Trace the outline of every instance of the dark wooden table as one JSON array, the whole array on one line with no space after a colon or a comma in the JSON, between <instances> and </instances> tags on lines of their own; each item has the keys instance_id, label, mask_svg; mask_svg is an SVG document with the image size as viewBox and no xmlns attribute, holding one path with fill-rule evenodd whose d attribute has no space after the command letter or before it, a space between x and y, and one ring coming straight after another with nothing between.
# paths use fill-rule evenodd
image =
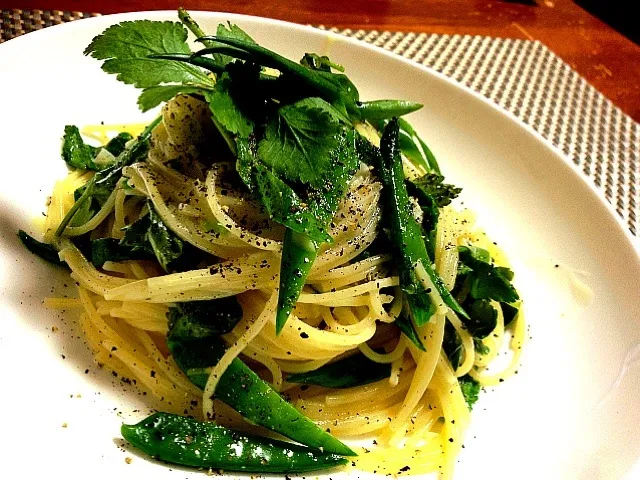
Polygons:
<instances>
[{"instance_id":1,"label":"dark wooden table","mask_svg":"<svg viewBox=\"0 0 640 480\"><path fill-rule=\"evenodd\" d=\"M510 1L488 0L211 0L184 0L180 2L167 0L0 0L1 8L74 10L87 12L108 13L145 10L174 9L181 5L189 9L233 12L275 18L305 24L322 24L328 26L396 31L457 34L470 34L538 40L546 45L633 118L640 122L640 47L630 40L577 5L574 0L530 0Z\"/></svg>"}]
</instances>

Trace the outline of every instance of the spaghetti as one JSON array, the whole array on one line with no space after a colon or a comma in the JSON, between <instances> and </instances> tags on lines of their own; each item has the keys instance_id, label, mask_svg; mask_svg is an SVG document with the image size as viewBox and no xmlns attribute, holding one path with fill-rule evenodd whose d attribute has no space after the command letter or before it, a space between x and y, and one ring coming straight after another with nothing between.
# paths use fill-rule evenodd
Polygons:
<instances>
[{"instance_id":1,"label":"spaghetti","mask_svg":"<svg viewBox=\"0 0 640 480\"><path fill-rule=\"evenodd\" d=\"M377 448L364 450L354 462L358 469L387 474L440 472L443 478L449 477L470 416L458 379L468 375L484 386L492 386L515 372L524 340L525 324L521 313L505 328L501 303L491 302L498 313L497 325L482 343L482 352L456 313L444 304L428 275L418 268L416 273L437 307L430 322L416 329L426 348L423 352L392 324L404 309L392 256L382 253L358 259L380 234L380 184L372 171L365 167L355 176L332 224L333 243L325 245L318 256L292 314L280 335L275 335L276 290L283 229L268 220L249 196L228 184L229 163L216 164L201 178L186 175L169 167L175 145L197 144L193 131L170 122L171 115L197 100L178 96L163 108L164 121L153 131L153 147L147 162L125 167L124 178L92 220L81 226L68 227L59 243L61 259L66 262L79 286L79 300L47 299L47 306L61 308L81 305L83 329L99 363L137 381L165 403L168 410L206 417L223 407L212 399L219 379L234 358L241 356L259 371L301 411L320 426L340 437L374 436ZM234 295L243 307L243 319L224 338L229 348L218 364L212 365L204 392L193 386L174 362L166 347L167 311L178 302L214 299ZM94 237L122 238L122 229L147 214L145 201L149 200L169 229L186 242L218 258L204 268L166 274L153 260L110 261L96 269L70 239L88 232ZM435 240L435 266L449 291L455 287L459 264L458 246L488 247L496 262L506 266L503 254L475 228L468 212L459 212L449 206L441 209ZM303 387L286 381L288 374L309 372L360 352L373 362L390 365L390 376L374 383L342 389ZM43 233L47 239L72 206L73 192L89 180L91 174L74 171L54 186ZM453 329L460 340L461 361L453 368L443 348L446 325ZM513 359L504 371L488 373L490 365L509 338ZM231 424L241 421L227 412L216 417ZM224 225L225 229L204 229L202 225ZM205 412L199 412L192 406L201 401ZM104 127L94 132L99 137Z\"/></svg>"}]
</instances>

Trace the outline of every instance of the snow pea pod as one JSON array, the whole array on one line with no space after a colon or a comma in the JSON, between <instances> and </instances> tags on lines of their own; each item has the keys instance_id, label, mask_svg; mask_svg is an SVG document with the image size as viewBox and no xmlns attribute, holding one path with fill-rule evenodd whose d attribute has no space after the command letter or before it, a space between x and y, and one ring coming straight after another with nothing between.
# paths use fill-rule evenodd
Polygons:
<instances>
[{"instance_id":1,"label":"snow pea pod","mask_svg":"<svg viewBox=\"0 0 640 480\"><path fill-rule=\"evenodd\" d=\"M303 288L308 275L318 252L319 244L304 233L299 233L287 228L284 238L280 274L281 278L276 319L276 334L280 333L291 313Z\"/></svg>"},{"instance_id":2,"label":"snow pea pod","mask_svg":"<svg viewBox=\"0 0 640 480\"><path fill-rule=\"evenodd\" d=\"M417 102L402 100L374 100L376 101L360 102L357 104L357 108L363 120L375 122L405 115L418 110L424 106Z\"/></svg>"},{"instance_id":3,"label":"snow pea pod","mask_svg":"<svg viewBox=\"0 0 640 480\"><path fill-rule=\"evenodd\" d=\"M435 310L427 292L417 277L416 267L421 264L446 305L465 319L469 317L446 288L443 281L435 271L428 254L419 224L411 214L409 197L407 192L400 153L398 119L392 119L385 128L381 141L381 153L379 157L379 172L384 188L384 206L389 215L390 239L400 259L400 282L407 299L413 319L419 327L427 322Z\"/></svg>"},{"instance_id":4,"label":"snow pea pod","mask_svg":"<svg viewBox=\"0 0 640 480\"><path fill-rule=\"evenodd\" d=\"M167 413L156 413L135 425L122 425L121 430L122 436L135 447L149 455L164 461L185 466L263 473L299 473L330 468L348 463L346 459L337 455L325 453L298 445L239 432L217 425L212 422L201 422L194 419Z\"/></svg>"},{"instance_id":5,"label":"snow pea pod","mask_svg":"<svg viewBox=\"0 0 640 480\"><path fill-rule=\"evenodd\" d=\"M308 418L299 412L266 382L255 373L240 359L235 358L221 377L215 392L215 397L230 406L249 421L283 435L295 441L312 448L321 449L325 452L348 456L357 456L350 448L316 425ZM181 317L171 330L168 337L168 346L176 362L194 384L204 390L209 376L208 367L217 363L224 353L226 348L220 337L212 331L208 331L201 325L196 328L188 328L186 317ZM186 336L188 332L198 332L199 338L190 340Z\"/></svg>"}]
</instances>

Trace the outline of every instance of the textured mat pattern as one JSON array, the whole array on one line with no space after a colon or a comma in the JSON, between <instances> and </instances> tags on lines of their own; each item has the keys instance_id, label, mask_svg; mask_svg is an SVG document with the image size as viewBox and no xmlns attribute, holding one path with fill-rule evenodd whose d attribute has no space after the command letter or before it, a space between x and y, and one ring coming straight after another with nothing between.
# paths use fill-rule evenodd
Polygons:
<instances>
[{"instance_id":1,"label":"textured mat pattern","mask_svg":"<svg viewBox=\"0 0 640 480\"><path fill-rule=\"evenodd\" d=\"M332 31L376 45L434 69L480 93L514 115L533 128L571 159L602 193L636 235L640 232L640 125L632 120L545 46L536 41L475 36L382 32L331 29ZM47 26L96 15L84 12L1 10L0 42Z\"/></svg>"}]
</instances>

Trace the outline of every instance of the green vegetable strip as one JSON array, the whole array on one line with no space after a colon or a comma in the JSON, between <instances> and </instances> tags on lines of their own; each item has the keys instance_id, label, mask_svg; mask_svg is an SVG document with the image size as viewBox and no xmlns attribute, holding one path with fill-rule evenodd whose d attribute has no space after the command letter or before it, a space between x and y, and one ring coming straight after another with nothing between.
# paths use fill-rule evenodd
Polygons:
<instances>
[{"instance_id":1,"label":"green vegetable strip","mask_svg":"<svg viewBox=\"0 0 640 480\"><path fill-rule=\"evenodd\" d=\"M140 146L148 141L154 128L161 122L163 117L159 116L151 122L138 137L133 145L121 153L117 158L115 164L111 167L95 174L87 184L82 195L76 201L70 210L59 225L55 233L56 238L62 236L67 226L73 219L77 211L92 197L94 190L97 186L114 188L122 174L122 168L136 159L134 154L140 147Z\"/></svg>"},{"instance_id":2,"label":"green vegetable strip","mask_svg":"<svg viewBox=\"0 0 640 480\"><path fill-rule=\"evenodd\" d=\"M284 236L280 276L278 303L276 318L276 335L281 332L293 309L302 290L318 251L319 244L303 233L295 232L287 228Z\"/></svg>"},{"instance_id":3,"label":"green vegetable strip","mask_svg":"<svg viewBox=\"0 0 640 480\"><path fill-rule=\"evenodd\" d=\"M398 119L399 131L399 135L398 144L403 154L415 165L420 166L429 172L441 173L439 167L437 160L427 145L417 134L411 125L405 119Z\"/></svg>"},{"instance_id":4,"label":"green vegetable strip","mask_svg":"<svg viewBox=\"0 0 640 480\"><path fill-rule=\"evenodd\" d=\"M170 463L194 467L263 473L300 473L329 468L345 464L347 460L336 455L324 453L298 445L239 432L217 425L212 422L202 422L186 417L165 413L156 413L135 425L122 425L121 432L124 438L134 446L150 456Z\"/></svg>"},{"instance_id":5,"label":"green vegetable strip","mask_svg":"<svg viewBox=\"0 0 640 480\"><path fill-rule=\"evenodd\" d=\"M447 289L443 282L434 270L427 253L420 226L412 215L409 199L404 180L404 176L398 142L398 120L393 118L385 128L381 143L380 170L380 176L386 191L385 197L391 225L390 238L401 258L400 273L401 284L408 297L414 319L419 319L422 323L428 314L426 310L431 303L428 294L416 276L415 269L418 262L422 264L444 302L454 311L463 317L468 318L466 313Z\"/></svg>"},{"instance_id":6,"label":"green vegetable strip","mask_svg":"<svg viewBox=\"0 0 640 480\"><path fill-rule=\"evenodd\" d=\"M206 35L204 31L200 27L197 23L183 7L179 7L178 12L178 16L181 22L198 38L205 37ZM204 40L203 44L208 47L212 46L213 42L208 41Z\"/></svg>"},{"instance_id":7,"label":"green vegetable strip","mask_svg":"<svg viewBox=\"0 0 640 480\"><path fill-rule=\"evenodd\" d=\"M149 55L148 58L157 59L177 61L188 63L195 66L204 68L214 73L220 74L225 71L224 67L211 58L201 57L195 57L190 54L157 54Z\"/></svg>"},{"instance_id":8,"label":"green vegetable strip","mask_svg":"<svg viewBox=\"0 0 640 480\"><path fill-rule=\"evenodd\" d=\"M362 102L356 105L363 120L375 122L405 115L418 110L424 106L416 102L401 100L375 100L377 101Z\"/></svg>"},{"instance_id":9,"label":"green vegetable strip","mask_svg":"<svg viewBox=\"0 0 640 480\"><path fill-rule=\"evenodd\" d=\"M374 362L362 354L357 354L350 357L342 359L309 372L288 375L286 381L292 383L310 384L330 388L347 388L369 384L389 377L391 373L391 364L388 363L384 364Z\"/></svg>"},{"instance_id":10,"label":"green vegetable strip","mask_svg":"<svg viewBox=\"0 0 640 480\"><path fill-rule=\"evenodd\" d=\"M423 344L412 320L410 316L403 313L403 314L398 317L394 323L409 340L411 340L414 345L422 351L427 351Z\"/></svg>"},{"instance_id":11,"label":"green vegetable strip","mask_svg":"<svg viewBox=\"0 0 640 480\"><path fill-rule=\"evenodd\" d=\"M58 266L67 266L66 262L60 260L57 250L51 245L37 240L23 230L18 230L18 236L27 249L44 260Z\"/></svg>"},{"instance_id":12,"label":"green vegetable strip","mask_svg":"<svg viewBox=\"0 0 640 480\"><path fill-rule=\"evenodd\" d=\"M249 421L283 435L306 446L321 449L325 452L348 456L356 455L351 449L316 425L309 419L299 412L239 359L235 358L220 379L214 396L233 408ZM170 334L168 344L176 362L194 384L204 390L209 374L204 370L219 361L225 351L225 346L218 336L194 341L176 340Z\"/></svg>"},{"instance_id":13,"label":"green vegetable strip","mask_svg":"<svg viewBox=\"0 0 640 480\"><path fill-rule=\"evenodd\" d=\"M207 36L197 39L202 42L209 41L213 41L232 46L231 50L218 47L207 48L195 53L194 56L199 56L211 53L223 53L240 58L247 59L246 55L243 56L239 55L239 51L250 53L250 59L264 66L277 69L283 73L287 73L295 76L299 78L307 84L320 92L332 101L342 100L340 87L337 83L322 75L318 72L305 67L261 46L237 39L228 38L224 38L217 36Z\"/></svg>"}]
</instances>

